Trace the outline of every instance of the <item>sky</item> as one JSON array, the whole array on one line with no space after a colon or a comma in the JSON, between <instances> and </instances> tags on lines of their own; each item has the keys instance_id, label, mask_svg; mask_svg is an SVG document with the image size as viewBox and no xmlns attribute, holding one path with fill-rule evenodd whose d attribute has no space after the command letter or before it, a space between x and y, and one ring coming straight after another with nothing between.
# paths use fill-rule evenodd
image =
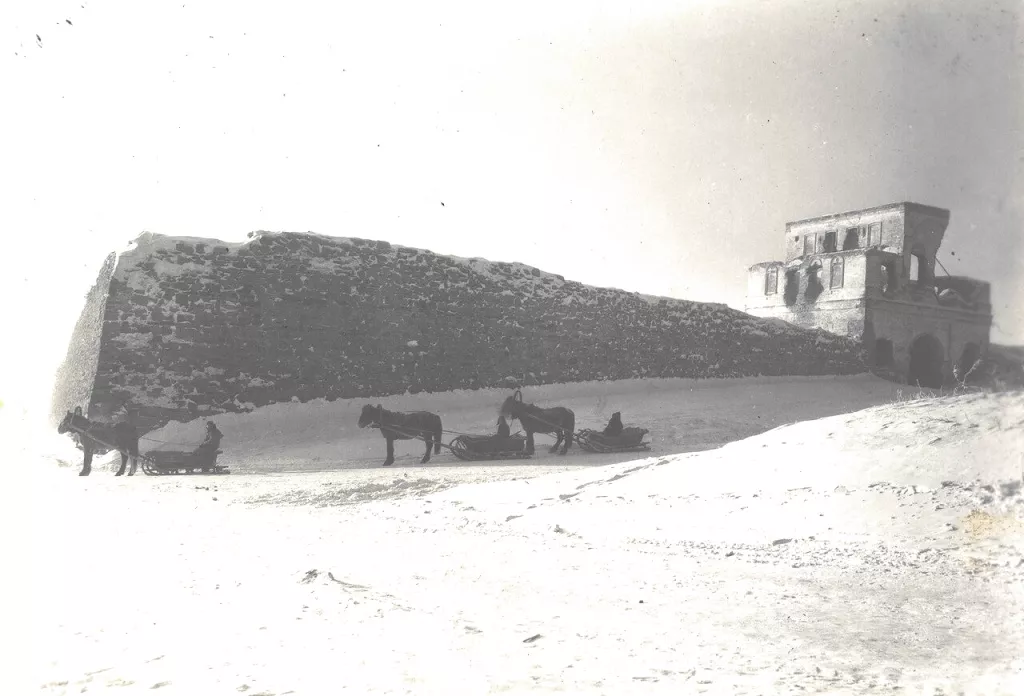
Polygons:
<instances>
[{"instance_id":1,"label":"sky","mask_svg":"<svg viewBox=\"0 0 1024 696\"><path fill-rule=\"evenodd\" d=\"M1004 1L793 2L530 0L502 4L471 0L260 3L77 0L0 6L0 80L5 106L0 141L0 298L7 331L0 345L0 401L45 401L84 299L105 258L144 231L240 241L252 230L302 231L385 240L447 254L526 263L585 283L743 308L747 266L782 257L785 222L906 200L950 209L951 221L938 258L950 273L981 277L993 283L994 342L1024 344L1021 163L1022 50L1019 3Z\"/></svg>"}]
</instances>

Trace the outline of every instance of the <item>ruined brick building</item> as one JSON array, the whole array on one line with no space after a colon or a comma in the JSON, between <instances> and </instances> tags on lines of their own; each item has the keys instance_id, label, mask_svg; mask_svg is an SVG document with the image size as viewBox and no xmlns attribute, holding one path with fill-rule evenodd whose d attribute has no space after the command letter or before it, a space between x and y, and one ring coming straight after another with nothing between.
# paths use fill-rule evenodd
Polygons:
<instances>
[{"instance_id":1,"label":"ruined brick building","mask_svg":"<svg viewBox=\"0 0 1024 696\"><path fill-rule=\"evenodd\" d=\"M784 260L758 263L749 268L746 311L757 316L778 318L806 328L816 328L861 339L876 370L921 386L938 387L952 380L955 367L961 375L987 352L992 319L989 284L973 278L936 273L936 255L951 217L948 210L906 202L786 223Z\"/></svg>"}]
</instances>

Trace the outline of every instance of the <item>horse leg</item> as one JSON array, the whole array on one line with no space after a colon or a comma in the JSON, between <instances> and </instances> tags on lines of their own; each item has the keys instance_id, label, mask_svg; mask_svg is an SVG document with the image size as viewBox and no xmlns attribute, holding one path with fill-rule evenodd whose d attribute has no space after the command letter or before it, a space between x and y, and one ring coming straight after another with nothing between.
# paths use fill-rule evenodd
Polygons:
<instances>
[{"instance_id":1,"label":"horse leg","mask_svg":"<svg viewBox=\"0 0 1024 696\"><path fill-rule=\"evenodd\" d=\"M132 476L136 473L137 467L137 462L138 454L129 454L130 458L131 464L129 469L128 476Z\"/></svg>"},{"instance_id":2,"label":"horse leg","mask_svg":"<svg viewBox=\"0 0 1024 696\"><path fill-rule=\"evenodd\" d=\"M121 465L117 472L116 472L115 476L122 476L125 472L128 456L126 452L122 450L120 453L121 459Z\"/></svg>"},{"instance_id":3,"label":"horse leg","mask_svg":"<svg viewBox=\"0 0 1024 696\"><path fill-rule=\"evenodd\" d=\"M575 431L575 416L570 411L570 417L567 426L564 430L565 438L564 446L561 452L562 456L566 454L569 447L572 443Z\"/></svg>"},{"instance_id":4,"label":"horse leg","mask_svg":"<svg viewBox=\"0 0 1024 696\"><path fill-rule=\"evenodd\" d=\"M562 441L563 437L563 431L560 429L556 431L556 440L554 444L549 451L553 453L557 452Z\"/></svg>"},{"instance_id":5,"label":"horse leg","mask_svg":"<svg viewBox=\"0 0 1024 696\"><path fill-rule=\"evenodd\" d=\"M394 441L391 437L386 438L387 450L387 457L383 465L388 466L392 465L394 461Z\"/></svg>"},{"instance_id":6,"label":"horse leg","mask_svg":"<svg viewBox=\"0 0 1024 696\"><path fill-rule=\"evenodd\" d=\"M534 454L534 449L535 445L534 440L534 434L532 430L528 429L527 430L526 454L530 455Z\"/></svg>"},{"instance_id":7,"label":"horse leg","mask_svg":"<svg viewBox=\"0 0 1024 696\"><path fill-rule=\"evenodd\" d=\"M86 446L84 448L84 454L83 467L79 475L82 476L89 476L91 472L91 464L93 452L90 447Z\"/></svg>"},{"instance_id":8,"label":"horse leg","mask_svg":"<svg viewBox=\"0 0 1024 696\"><path fill-rule=\"evenodd\" d=\"M432 440L431 435L427 434L424 438L426 445L426 449L424 457L421 460L421 464L427 464L430 460L432 445Z\"/></svg>"}]
</instances>

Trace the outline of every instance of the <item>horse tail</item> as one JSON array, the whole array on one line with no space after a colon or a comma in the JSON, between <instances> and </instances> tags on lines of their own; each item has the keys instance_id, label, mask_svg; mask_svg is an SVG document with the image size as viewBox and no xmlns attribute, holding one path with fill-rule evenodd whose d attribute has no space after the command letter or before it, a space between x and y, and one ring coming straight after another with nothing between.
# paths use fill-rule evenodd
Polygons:
<instances>
[{"instance_id":1,"label":"horse tail","mask_svg":"<svg viewBox=\"0 0 1024 696\"><path fill-rule=\"evenodd\" d=\"M442 422L440 417L435 415L434 432L433 434L434 438L434 454L440 454L442 441Z\"/></svg>"}]
</instances>

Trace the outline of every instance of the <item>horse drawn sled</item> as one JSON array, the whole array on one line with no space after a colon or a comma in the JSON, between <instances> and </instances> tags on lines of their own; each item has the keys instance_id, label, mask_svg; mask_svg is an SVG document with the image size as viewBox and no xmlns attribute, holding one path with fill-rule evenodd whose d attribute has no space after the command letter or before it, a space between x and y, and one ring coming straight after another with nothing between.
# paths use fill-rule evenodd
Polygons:
<instances>
[{"instance_id":1,"label":"horse drawn sled","mask_svg":"<svg viewBox=\"0 0 1024 696\"><path fill-rule=\"evenodd\" d=\"M650 443L643 441L644 436L650 431L644 428L634 427L623 427L620 412L615 412L604 430L600 431L589 429L584 429L576 433L575 438L580 447L586 451L598 453L609 453L650 450Z\"/></svg>"},{"instance_id":2,"label":"horse drawn sled","mask_svg":"<svg viewBox=\"0 0 1024 696\"><path fill-rule=\"evenodd\" d=\"M526 450L527 436L520 434L508 436L497 435L487 436L461 435L452 440L449 446L452 453L460 459L465 461L496 460L520 458L527 458L531 456Z\"/></svg>"},{"instance_id":3,"label":"horse drawn sled","mask_svg":"<svg viewBox=\"0 0 1024 696\"><path fill-rule=\"evenodd\" d=\"M609 453L650 450L650 443L643 441L644 436L650 431L642 428L631 427L625 428L618 435L610 435L602 432L589 429L584 429L575 434L576 440L580 447L586 451L597 453Z\"/></svg>"},{"instance_id":4,"label":"horse drawn sled","mask_svg":"<svg viewBox=\"0 0 1024 696\"><path fill-rule=\"evenodd\" d=\"M193 452L183 451L157 450L148 452L141 457L143 472L148 475L168 475L201 473L206 474L230 474L228 467L216 463L217 456L222 450L210 451L201 449Z\"/></svg>"}]
</instances>

